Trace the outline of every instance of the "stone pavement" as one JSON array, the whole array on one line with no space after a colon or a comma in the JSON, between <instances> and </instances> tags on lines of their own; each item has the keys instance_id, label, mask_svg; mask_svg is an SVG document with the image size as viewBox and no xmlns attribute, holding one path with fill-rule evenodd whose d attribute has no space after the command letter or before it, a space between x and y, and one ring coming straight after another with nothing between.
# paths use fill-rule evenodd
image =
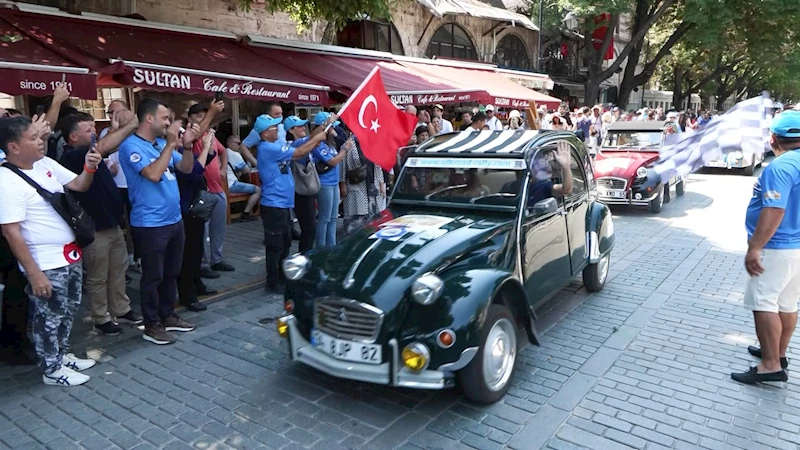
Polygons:
<instances>
[{"instance_id":1,"label":"stone pavement","mask_svg":"<svg viewBox=\"0 0 800 450\"><path fill-rule=\"evenodd\" d=\"M469 405L456 390L433 392L396 389L338 380L287 360L284 343L276 336L272 319L280 313L280 299L256 290L212 304L206 313L185 315L200 324L196 332L181 334L178 344L164 348L150 345L133 336L107 345L98 343L88 351L102 362L89 371L91 382L71 390L43 386L36 371L11 374L0 368L0 448L175 449L418 449L531 449L622 448L797 449L800 444L800 389L797 379L777 386L743 386L730 381L729 372L742 370L754 362L745 349L755 339L750 315L741 308L743 280L744 213L754 178L716 172L693 176L686 196L667 205L660 216L636 209L615 209L617 239L610 280L604 291L590 296L577 281L562 292L541 323L547 328L541 347L521 350L512 389L501 402L488 406ZM800 355L793 346L790 357Z\"/></svg>"}]
</instances>

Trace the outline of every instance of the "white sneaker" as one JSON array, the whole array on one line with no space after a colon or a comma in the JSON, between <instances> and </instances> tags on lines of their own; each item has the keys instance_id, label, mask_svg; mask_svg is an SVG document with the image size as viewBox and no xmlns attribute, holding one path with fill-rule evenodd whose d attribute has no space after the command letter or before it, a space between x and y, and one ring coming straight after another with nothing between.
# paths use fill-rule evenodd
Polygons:
<instances>
[{"instance_id":1,"label":"white sneaker","mask_svg":"<svg viewBox=\"0 0 800 450\"><path fill-rule=\"evenodd\" d=\"M43 381L45 385L58 386L77 386L86 383L90 378L89 376L73 371L66 367L63 367L49 375L43 375Z\"/></svg>"},{"instance_id":2,"label":"white sneaker","mask_svg":"<svg viewBox=\"0 0 800 450\"><path fill-rule=\"evenodd\" d=\"M75 371L81 371L86 370L92 367L96 364L96 361L92 359L80 359L71 353L64 356L62 362L63 366L64 366Z\"/></svg>"}]
</instances>

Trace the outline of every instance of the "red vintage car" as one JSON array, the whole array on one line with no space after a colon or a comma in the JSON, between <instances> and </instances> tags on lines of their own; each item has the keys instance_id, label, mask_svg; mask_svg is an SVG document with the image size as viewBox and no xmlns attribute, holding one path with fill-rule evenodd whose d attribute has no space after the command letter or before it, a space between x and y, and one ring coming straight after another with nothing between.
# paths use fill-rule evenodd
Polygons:
<instances>
[{"instance_id":1,"label":"red vintage car","mask_svg":"<svg viewBox=\"0 0 800 450\"><path fill-rule=\"evenodd\" d=\"M677 195L683 195L685 179L677 177L662 186L647 186L647 170L658 159L660 146L664 143L665 131L665 121L631 121L629 122L617 122L611 125L594 162L594 169L599 201L608 204L622 204L642 206L649 206L652 213L660 213L665 202L669 202L671 190L674 186Z\"/></svg>"}]
</instances>

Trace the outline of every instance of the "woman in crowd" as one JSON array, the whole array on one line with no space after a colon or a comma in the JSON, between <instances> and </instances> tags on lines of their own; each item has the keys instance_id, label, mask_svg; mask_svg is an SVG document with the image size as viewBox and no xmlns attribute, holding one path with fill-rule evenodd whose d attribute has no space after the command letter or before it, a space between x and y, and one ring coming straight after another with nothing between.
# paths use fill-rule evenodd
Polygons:
<instances>
[{"instance_id":1,"label":"woman in crowd","mask_svg":"<svg viewBox=\"0 0 800 450\"><path fill-rule=\"evenodd\" d=\"M316 237L317 229L316 206L315 208L316 195L302 195L295 192L295 205L294 209L301 231L299 239L299 252L305 252L312 249ZM307 125L308 121L295 116L290 116L285 119L283 126L286 131L286 139L292 147L298 147L308 140L307 136L308 132ZM314 161L312 155L311 154L292 163L305 168L309 163Z\"/></svg>"},{"instance_id":2,"label":"woman in crowd","mask_svg":"<svg viewBox=\"0 0 800 450\"><path fill-rule=\"evenodd\" d=\"M364 156L362 151L357 146L352 151L348 152L342 163L340 173L340 188L344 208L344 225L346 233L351 233L360 226L366 223L368 219L384 210L386 206L386 188L382 170ZM350 140L348 145L353 145L354 141Z\"/></svg>"},{"instance_id":3,"label":"woman in crowd","mask_svg":"<svg viewBox=\"0 0 800 450\"><path fill-rule=\"evenodd\" d=\"M201 151L195 158L192 172L188 174L176 171L176 177L179 184L181 209L185 236L185 240L183 252L183 261L178 281L179 303L192 311L203 311L208 308L199 301L198 296L210 294L215 292L205 286L200 276L202 258L204 251L204 221L193 216L190 208L200 191L206 188L204 173L207 164L218 164L217 155L210 153L214 137L213 129L208 131L202 140L203 146Z\"/></svg>"},{"instance_id":4,"label":"woman in crowd","mask_svg":"<svg viewBox=\"0 0 800 450\"><path fill-rule=\"evenodd\" d=\"M320 190L317 196L318 215L317 219L318 225L316 235L316 248L336 246L336 234L340 195L339 186L340 172L339 164L346 156L349 146L346 141L342 146L341 151L337 151L335 141L336 133L333 129L339 125L337 120L328 132L327 142L323 141L312 151L311 155L316 165L320 180ZM314 119L315 128L324 126L330 117L330 113L319 112Z\"/></svg>"}]
</instances>

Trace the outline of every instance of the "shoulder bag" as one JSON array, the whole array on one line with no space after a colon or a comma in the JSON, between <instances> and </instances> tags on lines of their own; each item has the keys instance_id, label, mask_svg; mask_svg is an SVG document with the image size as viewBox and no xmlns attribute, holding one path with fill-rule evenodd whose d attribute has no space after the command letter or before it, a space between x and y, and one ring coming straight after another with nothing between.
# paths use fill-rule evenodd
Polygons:
<instances>
[{"instance_id":1,"label":"shoulder bag","mask_svg":"<svg viewBox=\"0 0 800 450\"><path fill-rule=\"evenodd\" d=\"M205 178L202 174L199 179L201 184L200 188L197 192L194 199L189 207L189 214L196 219L206 223L210 218L214 209L219 201L218 197L208 192Z\"/></svg>"},{"instance_id":2,"label":"shoulder bag","mask_svg":"<svg viewBox=\"0 0 800 450\"><path fill-rule=\"evenodd\" d=\"M320 189L320 181L316 166L309 156L308 162L304 164L298 162L294 162L291 164L292 172L295 183L295 190L298 195L309 196L316 195Z\"/></svg>"},{"instance_id":3,"label":"shoulder bag","mask_svg":"<svg viewBox=\"0 0 800 450\"><path fill-rule=\"evenodd\" d=\"M77 243L79 247L83 248L91 244L95 238L95 224L89 215L85 213L82 207L75 197L66 188L64 193L57 192L52 193L44 189L37 183L21 171L18 167L7 162L2 166L7 168L19 176L36 190L45 200L51 204L54 209L65 221L75 234Z\"/></svg>"},{"instance_id":4,"label":"shoulder bag","mask_svg":"<svg viewBox=\"0 0 800 450\"><path fill-rule=\"evenodd\" d=\"M359 148L357 151L357 155L360 163L359 167L347 170L345 175L348 183L352 185L356 185L362 183L366 180L367 176L367 163L363 154Z\"/></svg>"}]
</instances>

